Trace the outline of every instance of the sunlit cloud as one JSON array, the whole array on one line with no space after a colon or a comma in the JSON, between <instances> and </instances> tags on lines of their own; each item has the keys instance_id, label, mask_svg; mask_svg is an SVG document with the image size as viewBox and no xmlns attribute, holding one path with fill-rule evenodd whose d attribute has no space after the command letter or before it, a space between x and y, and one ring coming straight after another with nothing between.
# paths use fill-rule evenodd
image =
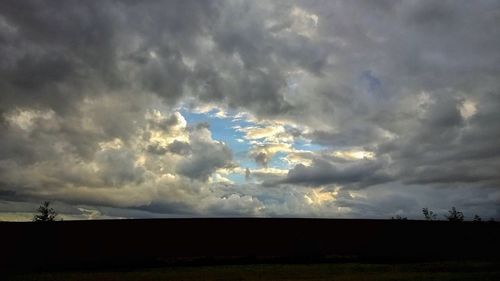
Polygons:
<instances>
[{"instance_id":1,"label":"sunlit cloud","mask_svg":"<svg viewBox=\"0 0 500 281\"><path fill-rule=\"evenodd\" d=\"M332 153L333 156L342 158L348 160L354 160L371 159L375 157L375 155L373 152L361 150L351 150L347 151L336 151Z\"/></svg>"},{"instance_id":2,"label":"sunlit cloud","mask_svg":"<svg viewBox=\"0 0 500 281\"><path fill-rule=\"evenodd\" d=\"M470 100L465 100L461 105L459 109L460 111L460 113L464 119L468 119L475 115L477 112L477 107L476 103Z\"/></svg>"},{"instance_id":3,"label":"sunlit cloud","mask_svg":"<svg viewBox=\"0 0 500 281\"><path fill-rule=\"evenodd\" d=\"M405 2L345 1L186 1L127 4L121 1L40 2L9 2L0 2L0 189L0 219L26 220L41 201L52 200L66 219L86 219L134 217L235 216L363 217L387 218L397 214L417 218L423 206L444 209L451 206L487 217L499 217L498 196L500 158L497 152L500 127L499 70L500 47L499 19L500 3L480 0L468 6L430 1Z\"/></svg>"}]
</instances>

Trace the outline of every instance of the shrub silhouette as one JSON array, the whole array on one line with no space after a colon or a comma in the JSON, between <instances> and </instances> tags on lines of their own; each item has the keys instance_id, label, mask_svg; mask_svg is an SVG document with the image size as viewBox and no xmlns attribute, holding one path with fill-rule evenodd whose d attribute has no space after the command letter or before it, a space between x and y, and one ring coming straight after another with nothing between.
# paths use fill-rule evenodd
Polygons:
<instances>
[{"instance_id":1,"label":"shrub silhouette","mask_svg":"<svg viewBox=\"0 0 500 281\"><path fill-rule=\"evenodd\" d=\"M437 216L433 211L431 211L427 208L423 208L422 210L423 216L424 214L425 219L429 221L436 220Z\"/></svg>"},{"instance_id":2,"label":"shrub silhouette","mask_svg":"<svg viewBox=\"0 0 500 281\"><path fill-rule=\"evenodd\" d=\"M482 218L478 215L476 215L478 214L474 215L473 221L476 222L482 222Z\"/></svg>"},{"instance_id":3,"label":"shrub silhouette","mask_svg":"<svg viewBox=\"0 0 500 281\"><path fill-rule=\"evenodd\" d=\"M458 211L457 211L455 207L452 207L451 211L450 209L449 211L449 215L445 216L446 217L448 221L458 222L462 222L464 220L464 216L462 212Z\"/></svg>"},{"instance_id":4,"label":"shrub silhouette","mask_svg":"<svg viewBox=\"0 0 500 281\"><path fill-rule=\"evenodd\" d=\"M34 215L33 220L35 222L47 222L54 221L57 216L57 215L56 211L52 208L50 206L50 202L48 201L44 201L39 207L37 210L40 214Z\"/></svg>"}]
</instances>

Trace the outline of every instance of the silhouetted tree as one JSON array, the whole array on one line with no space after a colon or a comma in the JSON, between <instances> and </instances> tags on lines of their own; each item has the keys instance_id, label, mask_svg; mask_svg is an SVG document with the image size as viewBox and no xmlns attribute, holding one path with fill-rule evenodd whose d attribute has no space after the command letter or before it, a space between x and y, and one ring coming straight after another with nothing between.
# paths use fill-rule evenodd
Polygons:
<instances>
[{"instance_id":1,"label":"silhouetted tree","mask_svg":"<svg viewBox=\"0 0 500 281\"><path fill-rule=\"evenodd\" d=\"M461 222L464 220L464 216L462 212L458 211L457 211L455 207L452 207L451 211L450 209L449 211L449 215L445 216L446 217L448 221Z\"/></svg>"},{"instance_id":2,"label":"silhouetted tree","mask_svg":"<svg viewBox=\"0 0 500 281\"><path fill-rule=\"evenodd\" d=\"M481 222L482 220L482 218L476 214L477 215L474 215L473 221L476 222Z\"/></svg>"},{"instance_id":3,"label":"silhouetted tree","mask_svg":"<svg viewBox=\"0 0 500 281\"><path fill-rule=\"evenodd\" d=\"M429 221L436 220L437 216L433 211L431 211L427 208L423 208L422 211L425 218L425 219Z\"/></svg>"},{"instance_id":4,"label":"silhouetted tree","mask_svg":"<svg viewBox=\"0 0 500 281\"><path fill-rule=\"evenodd\" d=\"M33 219L34 222L45 222L54 221L57 215L56 211L52 208L50 206L50 202L48 201L44 201L39 207L37 210L39 213L34 216Z\"/></svg>"}]
</instances>

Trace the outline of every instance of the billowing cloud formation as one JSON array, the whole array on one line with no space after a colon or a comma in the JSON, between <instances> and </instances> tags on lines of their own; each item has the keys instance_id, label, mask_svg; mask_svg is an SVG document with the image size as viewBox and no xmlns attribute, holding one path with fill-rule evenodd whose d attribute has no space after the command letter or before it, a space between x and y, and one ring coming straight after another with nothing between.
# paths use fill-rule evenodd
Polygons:
<instances>
[{"instance_id":1,"label":"billowing cloud formation","mask_svg":"<svg viewBox=\"0 0 500 281\"><path fill-rule=\"evenodd\" d=\"M308 167L302 164L299 164L289 171L287 178L285 180L286 183L308 184L315 186L334 183L340 185L359 184L363 186L368 186L390 181L392 179L385 172L381 163L377 163L370 161L364 161L353 163L334 163L327 161L318 159L313 161L312 165Z\"/></svg>"},{"instance_id":2,"label":"billowing cloud formation","mask_svg":"<svg viewBox=\"0 0 500 281\"><path fill-rule=\"evenodd\" d=\"M500 111L500 3L493 1L317 1L181 1L153 2L105 1L1 1L0 10L0 212L11 218L23 217L39 200L55 200L69 217L146 217L190 215L389 217L395 214L417 217L421 207L447 208L454 204L465 212L500 217ZM215 117L234 126L210 126L204 122L189 121L190 112L200 108L217 108ZM434 201L437 196L442 199L441 205Z\"/></svg>"}]
</instances>

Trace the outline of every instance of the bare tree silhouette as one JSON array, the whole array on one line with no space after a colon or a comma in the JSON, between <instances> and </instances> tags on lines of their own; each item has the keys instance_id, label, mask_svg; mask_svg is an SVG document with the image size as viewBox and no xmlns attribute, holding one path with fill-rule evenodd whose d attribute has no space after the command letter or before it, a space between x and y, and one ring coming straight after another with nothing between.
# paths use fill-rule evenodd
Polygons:
<instances>
[{"instance_id":1,"label":"bare tree silhouette","mask_svg":"<svg viewBox=\"0 0 500 281\"><path fill-rule=\"evenodd\" d=\"M44 201L39 207L37 210L39 214L34 215L33 220L35 222L45 222L54 221L57 216L57 215L56 211L52 208L50 206L50 202L48 201Z\"/></svg>"}]
</instances>

